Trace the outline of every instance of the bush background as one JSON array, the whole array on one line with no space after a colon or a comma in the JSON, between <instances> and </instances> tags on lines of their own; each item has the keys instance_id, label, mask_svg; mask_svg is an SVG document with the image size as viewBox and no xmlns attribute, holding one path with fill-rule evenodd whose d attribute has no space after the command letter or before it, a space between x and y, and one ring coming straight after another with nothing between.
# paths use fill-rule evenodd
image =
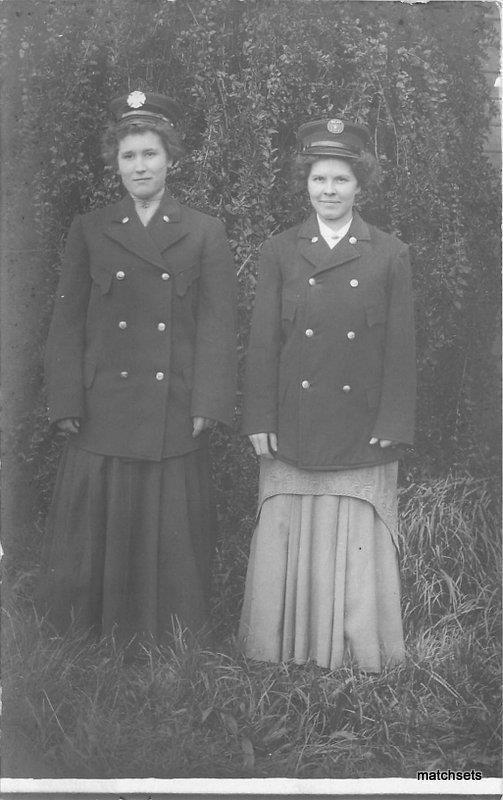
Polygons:
<instances>
[{"instance_id":1,"label":"bush background","mask_svg":"<svg viewBox=\"0 0 503 800\"><path fill-rule=\"evenodd\" d=\"M306 197L293 194L288 170L297 127L302 121L323 115L352 117L370 126L376 154L385 173L381 192L361 199L361 211L367 220L398 235L412 246L419 358L419 395L417 455L409 467L424 474L441 474L446 468L461 467L476 473L493 471L498 462L498 384L493 346L498 337L499 291L499 178L483 151L493 109L484 69L493 29L484 3L466 2L405 6L399 3L280 0L119 0L74 2L70 0L32 0L14 5L26 10L19 48L19 85L22 93L16 115L16 156L22 160L31 152L30 197L40 257L39 293L43 311L34 344L40 350L45 338L64 238L73 215L112 200L121 194L117 178L102 166L98 144L112 96L138 88L162 91L175 97L184 109L183 127L189 155L170 179L170 190L185 203L220 217L225 222L240 279L240 353L244 353L255 280L257 251L264 238L300 220L306 212ZM42 494L48 494L47 453L51 450L42 405L20 427L21 446ZM222 450L217 468L224 483L253 468L239 443L232 442L233 456ZM40 359L31 380L41 382Z\"/></svg>"},{"instance_id":2,"label":"bush background","mask_svg":"<svg viewBox=\"0 0 503 800\"><path fill-rule=\"evenodd\" d=\"M449 736L471 740L463 763L495 763L473 748L473 736L491 738L489 721L497 669L495 648L488 650L499 605L497 579L499 435L500 176L483 151L494 108L484 70L494 31L489 4L476 2L404 3L309 0L11 0L2 3L3 64L9 77L2 90L6 117L1 134L9 157L4 160L3 237L6 242L3 311L3 378L9 427L4 444L6 462L21 487L15 495L7 484L7 500L16 512L4 515L9 570L22 597L29 598L61 443L47 428L41 362L65 236L73 215L120 197L119 181L99 160L99 142L111 97L137 88L168 93L181 103L188 156L170 178L170 191L185 203L224 220L239 276L239 347L242 369L255 283L258 248L266 237L301 220L308 209L306 197L292 192L289 169L298 124L319 116L346 116L367 124L385 177L380 192L360 198L362 216L411 244L418 337L419 397L416 454L401 467L402 528L411 548L404 562L405 613L415 644L420 673L405 673L404 681L432 683L442 664L458 665L443 681L455 686L467 671L464 712ZM212 435L213 471L221 522L221 537L215 568L214 613L226 635L234 631L255 507L256 463L248 445L238 436L239 401L234 432L219 429ZM40 685L31 695L42 737L54 749L56 712L40 693ZM57 652L42 648L33 650L33 676L45 661L71 672L64 642ZM484 693L483 733L469 733L471 691ZM26 648L18 646L14 672L26 663L36 635L28 628ZM400 760L387 764L376 754L375 774L398 774ZM464 664L460 637L465 620L471 631ZM296 750L284 774L294 774L303 757ZM445 637L431 649L426 629ZM382 742L387 722L383 717L373 735ZM10 352L28 352L26 370ZM362 768L359 759L344 767L348 775ZM8 385L13 374L23 392L16 395ZM30 248L20 249L19 230L29 238ZM240 693L244 674L240 665L235 690ZM96 752L103 748L107 735L93 742ZM404 741L412 735L403 717ZM227 718L227 735L238 736ZM208 774L200 763L192 774ZM332 774L330 764L317 773L312 774Z\"/></svg>"}]
</instances>

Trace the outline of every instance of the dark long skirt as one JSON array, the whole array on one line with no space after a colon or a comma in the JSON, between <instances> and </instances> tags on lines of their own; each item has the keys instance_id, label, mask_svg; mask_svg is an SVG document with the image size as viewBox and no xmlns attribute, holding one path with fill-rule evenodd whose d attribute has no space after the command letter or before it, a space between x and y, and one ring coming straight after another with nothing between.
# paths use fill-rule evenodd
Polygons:
<instances>
[{"instance_id":1,"label":"dark long skirt","mask_svg":"<svg viewBox=\"0 0 503 800\"><path fill-rule=\"evenodd\" d=\"M153 637L159 641L180 625L197 634L207 627L211 561L215 540L215 519L210 497L207 449L200 450L158 462L126 459L94 454L68 445L62 457L47 523L46 539L42 561L41 600L49 618L59 630L64 630L71 621L100 635L113 633L123 640Z\"/></svg>"}]
</instances>

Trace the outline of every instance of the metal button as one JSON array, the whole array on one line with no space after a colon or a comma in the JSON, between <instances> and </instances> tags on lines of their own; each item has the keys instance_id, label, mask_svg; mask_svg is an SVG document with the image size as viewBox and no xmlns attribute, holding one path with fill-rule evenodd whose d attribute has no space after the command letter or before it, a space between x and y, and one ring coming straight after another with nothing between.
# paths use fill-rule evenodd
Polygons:
<instances>
[{"instance_id":1,"label":"metal button","mask_svg":"<svg viewBox=\"0 0 503 800\"><path fill-rule=\"evenodd\" d=\"M350 385L345 385L342 387L342 391L346 393L348 393L352 390L351 389Z\"/></svg>"},{"instance_id":2,"label":"metal button","mask_svg":"<svg viewBox=\"0 0 503 800\"><path fill-rule=\"evenodd\" d=\"M357 241L356 237L352 236L348 238L349 243L353 245L357 243Z\"/></svg>"},{"instance_id":3,"label":"metal button","mask_svg":"<svg viewBox=\"0 0 503 800\"><path fill-rule=\"evenodd\" d=\"M355 332L353 331L349 331L347 334L347 338L350 340L354 340L356 336Z\"/></svg>"},{"instance_id":4,"label":"metal button","mask_svg":"<svg viewBox=\"0 0 503 800\"><path fill-rule=\"evenodd\" d=\"M171 276L167 273L165 272L161 274L161 276L162 280L167 281L170 277Z\"/></svg>"},{"instance_id":5,"label":"metal button","mask_svg":"<svg viewBox=\"0 0 503 800\"><path fill-rule=\"evenodd\" d=\"M121 371L120 376L122 379L128 378L129 373L126 371Z\"/></svg>"},{"instance_id":6,"label":"metal button","mask_svg":"<svg viewBox=\"0 0 503 800\"><path fill-rule=\"evenodd\" d=\"M164 373L159 371L159 372L156 373L155 377L157 381L162 381L164 378Z\"/></svg>"},{"instance_id":7,"label":"metal button","mask_svg":"<svg viewBox=\"0 0 503 800\"><path fill-rule=\"evenodd\" d=\"M123 330L127 328L127 322L123 320L122 320L118 323L118 327Z\"/></svg>"},{"instance_id":8,"label":"metal button","mask_svg":"<svg viewBox=\"0 0 503 800\"><path fill-rule=\"evenodd\" d=\"M318 236L313 236L311 239L311 243L315 243L318 242L319 238Z\"/></svg>"},{"instance_id":9,"label":"metal button","mask_svg":"<svg viewBox=\"0 0 503 800\"><path fill-rule=\"evenodd\" d=\"M169 216L165 215L163 217L163 221L165 222L169 222Z\"/></svg>"},{"instance_id":10,"label":"metal button","mask_svg":"<svg viewBox=\"0 0 503 800\"><path fill-rule=\"evenodd\" d=\"M316 279L312 277L308 280L309 285L312 286L316 285Z\"/></svg>"},{"instance_id":11,"label":"metal button","mask_svg":"<svg viewBox=\"0 0 503 800\"><path fill-rule=\"evenodd\" d=\"M314 335L314 331L311 329L307 329L305 332L306 337L312 337Z\"/></svg>"},{"instance_id":12,"label":"metal button","mask_svg":"<svg viewBox=\"0 0 503 800\"><path fill-rule=\"evenodd\" d=\"M157 324L157 329L162 332L166 330L166 324L162 322L161 322Z\"/></svg>"},{"instance_id":13,"label":"metal button","mask_svg":"<svg viewBox=\"0 0 503 800\"><path fill-rule=\"evenodd\" d=\"M125 277L125 272L121 270L120 270L116 272L116 276L117 280L123 280Z\"/></svg>"},{"instance_id":14,"label":"metal button","mask_svg":"<svg viewBox=\"0 0 503 800\"><path fill-rule=\"evenodd\" d=\"M125 223L129 222L129 218L130 217L126 216L121 220L122 224L127 224Z\"/></svg>"},{"instance_id":15,"label":"metal button","mask_svg":"<svg viewBox=\"0 0 503 800\"><path fill-rule=\"evenodd\" d=\"M310 382L307 380L303 380L301 384L302 388L306 389L310 388Z\"/></svg>"},{"instance_id":16,"label":"metal button","mask_svg":"<svg viewBox=\"0 0 503 800\"><path fill-rule=\"evenodd\" d=\"M350 282L350 286L354 288L358 287L359 283L360 282L356 279L351 279Z\"/></svg>"}]
</instances>

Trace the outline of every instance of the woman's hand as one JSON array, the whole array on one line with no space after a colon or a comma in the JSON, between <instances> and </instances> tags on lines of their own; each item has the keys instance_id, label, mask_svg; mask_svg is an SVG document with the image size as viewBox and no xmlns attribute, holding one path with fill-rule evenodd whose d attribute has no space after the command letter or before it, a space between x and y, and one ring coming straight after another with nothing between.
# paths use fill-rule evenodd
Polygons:
<instances>
[{"instance_id":1,"label":"woman's hand","mask_svg":"<svg viewBox=\"0 0 503 800\"><path fill-rule=\"evenodd\" d=\"M196 416L198 417L193 417L193 430L192 437L195 438L201 434L205 430L213 426L217 423L215 421L207 418Z\"/></svg>"},{"instance_id":2,"label":"woman's hand","mask_svg":"<svg viewBox=\"0 0 503 800\"><path fill-rule=\"evenodd\" d=\"M379 439L376 437L372 437L369 442L370 445L373 445L379 443L380 447L382 448L386 448L391 446L394 444L391 440Z\"/></svg>"},{"instance_id":3,"label":"woman's hand","mask_svg":"<svg viewBox=\"0 0 503 800\"><path fill-rule=\"evenodd\" d=\"M79 433L80 425L80 418L66 418L57 421L56 424L58 428L61 432L75 434Z\"/></svg>"},{"instance_id":4,"label":"woman's hand","mask_svg":"<svg viewBox=\"0 0 503 800\"><path fill-rule=\"evenodd\" d=\"M270 433L261 433L248 435L257 456L263 456L267 458L274 458L277 451L277 434L272 432Z\"/></svg>"}]
</instances>

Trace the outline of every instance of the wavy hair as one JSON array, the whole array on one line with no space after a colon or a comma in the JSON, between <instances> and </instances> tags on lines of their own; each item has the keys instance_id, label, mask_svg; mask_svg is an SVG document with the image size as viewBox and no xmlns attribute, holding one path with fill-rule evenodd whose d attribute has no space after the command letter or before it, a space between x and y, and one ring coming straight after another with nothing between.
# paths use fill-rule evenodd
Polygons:
<instances>
[{"instance_id":1,"label":"wavy hair","mask_svg":"<svg viewBox=\"0 0 503 800\"><path fill-rule=\"evenodd\" d=\"M175 163L181 159L185 153L178 131L170 123L161 119L152 118L151 120L143 118L144 119L127 119L109 124L102 137L102 156L106 164L117 167L117 158L120 141L129 135L150 132L156 133L160 138L168 158Z\"/></svg>"},{"instance_id":2,"label":"wavy hair","mask_svg":"<svg viewBox=\"0 0 503 800\"><path fill-rule=\"evenodd\" d=\"M339 156L332 156L335 158L340 158L350 166L362 190L367 190L375 188L379 184L381 177L381 169L374 156L366 151L363 151L357 159L346 158ZM330 158L330 156L316 155L303 155L299 154L294 157L292 173L294 187L297 191L301 191L305 190L307 180L311 171L312 165L318 161Z\"/></svg>"}]
</instances>

